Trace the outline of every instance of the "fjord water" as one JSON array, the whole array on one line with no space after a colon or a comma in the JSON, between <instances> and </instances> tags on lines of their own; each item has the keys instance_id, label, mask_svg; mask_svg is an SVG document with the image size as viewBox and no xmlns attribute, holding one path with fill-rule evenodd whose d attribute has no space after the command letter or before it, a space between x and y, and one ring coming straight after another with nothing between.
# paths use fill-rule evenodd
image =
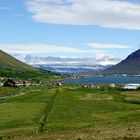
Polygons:
<instances>
[{"instance_id":1,"label":"fjord water","mask_svg":"<svg viewBox=\"0 0 140 140\"><path fill-rule=\"evenodd\" d=\"M135 83L140 83L140 77L128 76L123 77L125 76L91 76L89 77L85 77L77 79L68 79L63 82L66 84L112 84L110 83L120 84Z\"/></svg>"}]
</instances>

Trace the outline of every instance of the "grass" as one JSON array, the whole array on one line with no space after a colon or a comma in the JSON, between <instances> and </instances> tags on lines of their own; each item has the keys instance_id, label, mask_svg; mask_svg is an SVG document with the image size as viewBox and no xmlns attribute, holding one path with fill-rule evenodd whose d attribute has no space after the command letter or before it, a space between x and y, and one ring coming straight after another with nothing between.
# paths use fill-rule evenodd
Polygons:
<instances>
[{"instance_id":1,"label":"grass","mask_svg":"<svg viewBox=\"0 0 140 140\"><path fill-rule=\"evenodd\" d=\"M44 112L44 108L47 108L51 99L54 95L56 91L54 90L49 91L44 87L37 87L40 89L36 89L35 87L31 87L29 88L25 88L24 91L27 92L28 92L28 94L22 95L16 97L12 97L5 100L0 101L0 135L2 135L1 137L7 138L9 130L11 130L9 136L11 136L11 131L16 129L16 130L19 134L18 129L19 128L20 133L24 130L25 133L29 133L28 132L28 128L30 130L29 132L32 133L36 133L39 123L39 121L41 117ZM25 131L25 129L26 127L27 131ZM10 89L13 91L13 88ZM4 89L7 90L7 89L8 88ZM17 134L18 133L14 134L17 135ZM8 91L10 90L9 88ZM6 131L3 131L4 130ZM13 132L12 133L13 135Z\"/></svg>"},{"instance_id":2,"label":"grass","mask_svg":"<svg viewBox=\"0 0 140 140\"><path fill-rule=\"evenodd\" d=\"M0 103L0 122L0 138L5 139L12 139L19 140L17 139L34 140L43 139L56 140L54 139L67 140L65 139L75 140L79 138L87 140L96 139L127 139L140 139L139 127L140 119L140 105L136 102L140 102L140 91L126 91L110 90L106 88L105 90L95 90L88 88L81 88L77 86L66 86L57 88L53 86L50 90L44 86L39 86L37 87L31 87L28 89L23 89L29 93L21 96L19 96L10 98L1 102ZM14 90L11 88L12 92Z\"/></svg>"},{"instance_id":3,"label":"grass","mask_svg":"<svg viewBox=\"0 0 140 140\"><path fill-rule=\"evenodd\" d=\"M87 89L87 93L81 91L81 93L73 93L72 90L68 90L61 92L61 93L57 99L57 100L49 117L49 121L48 128L46 129L55 130L76 129L88 127L94 127L95 125L99 125L104 124L104 125L108 124L112 124L112 126L114 122L119 123L117 124L121 123L121 118L125 118L125 120L123 120L123 123L128 123L130 119L126 118L128 117L126 116L130 114L132 118L131 122L133 121L134 123L138 121L140 121L138 115L138 113L134 113L139 109L139 105L129 104L126 103L119 99L115 99L118 98L115 96L119 96L121 95L117 95L111 94L113 95L107 94L104 95L102 94L95 93L92 91L89 92ZM134 119L132 115L136 115L138 117L137 118L134 116Z\"/></svg>"},{"instance_id":4,"label":"grass","mask_svg":"<svg viewBox=\"0 0 140 140\"><path fill-rule=\"evenodd\" d=\"M37 103L39 104L33 103L21 103L15 102L12 102L8 103L0 104L0 115L1 113L0 122L0 129L5 128L10 128L19 127L27 125L37 125L36 122L37 121L38 121L40 117L43 110L45 104L43 103Z\"/></svg>"},{"instance_id":5,"label":"grass","mask_svg":"<svg viewBox=\"0 0 140 140\"><path fill-rule=\"evenodd\" d=\"M46 71L40 70L30 66L20 61L6 53L1 50L0 51L0 76L9 77L15 77L26 78L26 79L30 77L37 77L41 76L40 77L44 76L45 77L49 75L54 75L50 73L49 73Z\"/></svg>"},{"instance_id":6,"label":"grass","mask_svg":"<svg viewBox=\"0 0 140 140\"><path fill-rule=\"evenodd\" d=\"M16 95L17 94L31 92L32 90L32 88L28 87L24 88L26 87L21 87L17 88L13 87L0 87L0 92L1 90L0 95L0 97L8 96L12 95Z\"/></svg>"}]
</instances>

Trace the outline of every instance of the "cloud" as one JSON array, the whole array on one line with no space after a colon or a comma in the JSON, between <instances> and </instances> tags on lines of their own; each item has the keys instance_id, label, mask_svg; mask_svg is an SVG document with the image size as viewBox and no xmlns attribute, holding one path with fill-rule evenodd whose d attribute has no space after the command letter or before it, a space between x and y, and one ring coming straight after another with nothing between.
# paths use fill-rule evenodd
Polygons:
<instances>
[{"instance_id":1,"label":"cloud","mask_svg":"<svg viewBox=\"0 0 140 140\"><path fill-rule=\"evenodd\" d=\"M110 65L115 64L121 61L121 59L120 58L116 58L112 55L108 53L97 53L93 56L80 57L78 56L74 57L64 56L55 57L49 56L45 57L39 56L34 56L31 54L23 55L25 54L14 54L12 53L13 56L20 60L21 60L26 63L31 64L39 64L54 65L58 65L56 64L63 65L76 65L74 66L79 65Z\"/></svg>"},{"instance_id":2,"label":"cloud","mask_svg":"<svg viewBox=\"0 0 140 140\"><path fill-rule=\"evenodd\" d=\"M92 57L50 57L52 56L44 57L28 55L23 55L25 56L21 55L22 56L15 54L12 55L19 59L25 62L25 63L32 64L38 64L55 65L76 65L74 66L81 65L109 65L118 63L121 60L117 58L115 58L109 54L103 55L101 56L100 54L100 58L96 56Z\"/></svg>"},{"instance_id":3,"label":"cloud","mask_svg":"<svg viewBox=\"0 0 140 140\"><path fill-rule=\"evenodd\" d=\"M92 48L104 49L108 48L117 49L123 49L130 48L130 46L123 45L117 44L111 44L97 43L88 43L88 46Z\"/></svg>"},{"instance_id":4,"label":"cloud","mask_svg":"<svg viewBox=\"0 0 140 140\"><path fill-rule=\"evenodd\" d=\"M83 65L87 65L85 64L92 65L98 64L105 65L115 64L122 60L120 59L115 57L107 51L102 49L107 48L107 44L103 45L105 44L100 45L98 45L102 43L94 43L90 44L89 42L89 46L84 48L77 48L64 46L58 45L39 44L0 44L0 49L1 49L11 54L20 60L21 60L29 64L63 64ZM45 57L50 55L48 54L54 54L54 53L59 55L60 53L64 55L63 56L55 57ZM114 45L112 46L119 46L119 48L126 48L119 45L112 44ZM82 57L81 54L86 54L86 56ZM42 56L42 54L46 54L46 56ZM67 55L71 55L71 57L68 57ZM96 44L98 46L93 46ZM73 56L75 56L76 54L76 57L72 57ZM109 47L110 48L112 45L109 46Z\"/></svg>"},{"instance_id":5,"label":"cloud","mask_svg":"<svg viewBox=\"0 0 140 140\"><path fill-rule=\"evenodd\" d=\"M91 49L83 49L71 47L56 45L40 44L0 44L0 47L1 49L10 53L16 53L20 54L18 53L22 54L27 53L25 54L36 53L59 53L57 54L62 53L102 53L107 52L103 50Z\"/></svg>"},{"instance_id":6,"label":"cloud","mask_svg":"<svg viewBox=\"0 0 140 140\"><path fill-rule=\"evenodd\" d=\"M140 4L136 3L129 2L116 0L27 0L27 9L32 13L32 17L35 21L47 23L61 24L72 25L96 25L101 27L116 28L134 30L140 30Z\"/></svg>"}]
</instances>

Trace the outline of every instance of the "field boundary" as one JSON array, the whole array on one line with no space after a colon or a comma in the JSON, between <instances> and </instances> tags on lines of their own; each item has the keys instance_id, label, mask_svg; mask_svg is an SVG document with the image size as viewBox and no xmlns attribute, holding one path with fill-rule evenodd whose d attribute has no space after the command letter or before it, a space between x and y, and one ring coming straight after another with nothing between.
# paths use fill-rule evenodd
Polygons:
<instances>
[{"instance_id":1,"label":"field boundary","mask_svg":"<svg viewBox=\"0 0 140 140\"><path fill-rule=\"evenodd\" d=\"M44 108L43 114L40 119L39 124L37 129L37 133L42 133L44 129L44 125L45 126L48 119L48 117L50 113L51 112L56 99L59 92L58 88L56 91L56 92L50 101L50 103L46 105L45 110Z\"/></svg>"}]
</instances>

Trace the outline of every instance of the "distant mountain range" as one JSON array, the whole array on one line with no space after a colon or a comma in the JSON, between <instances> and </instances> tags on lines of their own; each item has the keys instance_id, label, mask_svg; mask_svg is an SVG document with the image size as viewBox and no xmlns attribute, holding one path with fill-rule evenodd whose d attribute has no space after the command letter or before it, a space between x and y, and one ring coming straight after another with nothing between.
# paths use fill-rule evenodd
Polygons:
<instances>
[{"instance_id":1,"label":"distant mountain range","mask_svg":"<svg viewBox=\"0 0 140 140\"><path fill-rule=\"evenodd\" d=\"M136 74L140 74L140 49L139 49L128 56L127 58L116 65L112 66L108 65L109 66L95 65L60 65L56 64L52 65L40 64L33 65L33 67L24 63L20 61L8 54L0 50L0 76L15 77L15 76L20 77L33 77L45 75L51 75L52 73L51 72L53 72L63 73L70 74L76 73L96 74L128 74L132 75ZM52 71L49 72L47 71Z\"/></svg>"},{"instance_id":2,"label":"distant mountain range","mask_svg":"<svg viewBox=\"0 0 140 140\"><path fill-rule=\"evenodd\" d=\"M55 65L51 64L53 65L41 64L35 64L37 65L32 65L35 67L50 71L55 72L67 74L76 74L87 73L91 74L95 72L103 70L110 67L110 65L106 66L100 65L71 65L73 64L69 65L64 65L60 64L62 65L56 64L58 65L54 64Z\"/></svg>"},{"instance_id":3,"label":"distant mountain range","mask_svg":"<svg viewBox=\"0 0 140 140\"><path fill-rule=\"evenodd\" d=\"M104 69L104 74L128 74L132 75L136 74L140 74L140 49L136 51L129 55L127 58L116 65L113 66L105 70Z\"/></svg>"},{"instance_id":4,"label":"distant mountain range","mask_svg":"<svg viewBox=\"0 0 140 140\"><path fill-rule=\"evenodd\" d=\"M8 54L1 50L0 51L0 76L13 77L33 77L46 75L49 73L46 71L35 68L20 61Z\"/></svg>"}]
</instances>

